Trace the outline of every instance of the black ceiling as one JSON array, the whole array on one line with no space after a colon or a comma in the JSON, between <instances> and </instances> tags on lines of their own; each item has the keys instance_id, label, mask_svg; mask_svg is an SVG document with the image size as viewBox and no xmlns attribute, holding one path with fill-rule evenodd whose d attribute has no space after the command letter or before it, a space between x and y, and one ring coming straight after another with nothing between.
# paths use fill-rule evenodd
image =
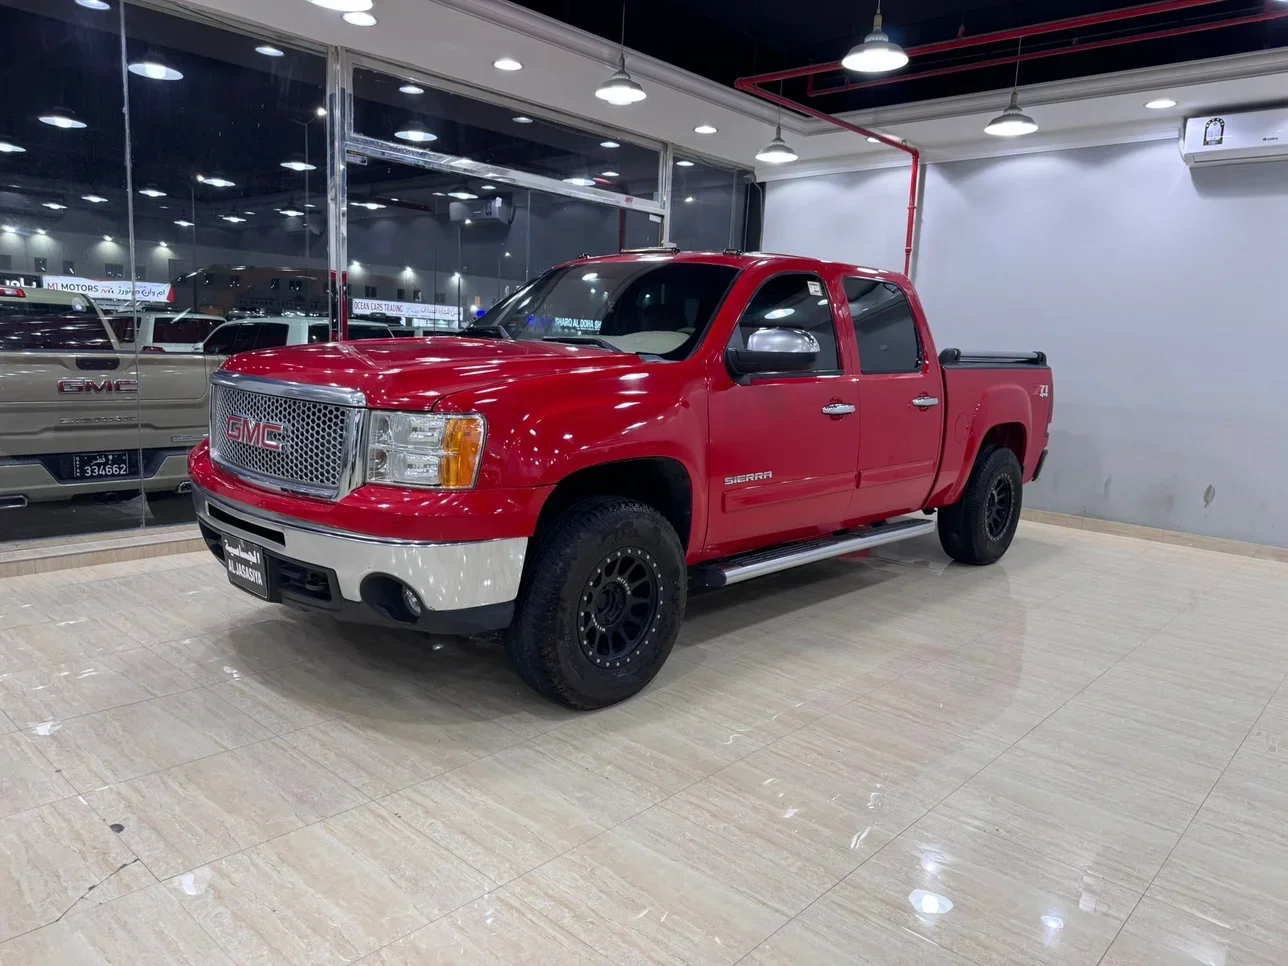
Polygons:
<instances>
[{"instance_id":1,"label":"black ceiling","mask_svg":"<svg viewBox=\"0 0 1288 966\"><path fill-rule=\"evenodd\" d=\"M725 85L742 76L839 60L871 27L877 0L814 0L808 4L780 0L627 0L626 45ZM976 35L1133 6L1119 0L884 0L885 26L892 39L908 48L952 39L960 33ZM1287 18L1193 33L1185 36L1051 57L1024 65L1021 84L1108 73L1288 45ZM830 111L851 110L1009 87L1013 78L1013 66L962 72L920 81L905 81L816 99L816 104ZM1035 38L1024 45L1029 51L1245 16L1284 6L1275 0L1224 0L1179 11ZM621 3L611 0L517 0L524 6L616 42L620 36ZM999 57L1015 53L1013 42L915 59L901 73ZM805 97L804 83L788 86L788 96Z\"/></svg>"}]
</instances>

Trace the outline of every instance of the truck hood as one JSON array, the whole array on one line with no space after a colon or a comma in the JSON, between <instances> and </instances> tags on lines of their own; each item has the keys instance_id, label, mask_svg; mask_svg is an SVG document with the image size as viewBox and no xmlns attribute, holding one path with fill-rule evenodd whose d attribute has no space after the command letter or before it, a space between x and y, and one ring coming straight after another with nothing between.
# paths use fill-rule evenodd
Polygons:
<instances>
[{"instance_id":1,"label":"truck hood","mask_svg":"<svg viewBox=\"0 0 1288 966\"><path fill-rule=\"evenodd\" d=\"M264 350L231 357L222 368L226 371L286 381L361 390L372 408L428 411L444 396L461 391L510 384L534 377L556 373L596 373L640 366L639 356L591 347L542 342L436 336L426 338L360 341Z\"/></svg>"}]
</instances>

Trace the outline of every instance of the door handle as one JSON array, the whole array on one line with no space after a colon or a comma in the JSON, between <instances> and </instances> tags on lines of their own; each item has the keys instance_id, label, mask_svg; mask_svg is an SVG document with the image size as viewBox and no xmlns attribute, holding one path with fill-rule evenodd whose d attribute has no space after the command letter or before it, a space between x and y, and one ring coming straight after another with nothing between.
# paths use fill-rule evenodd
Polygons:
<instances>
[{"instance_id":1,"label":"door handle","mask_svg":"<svg viewBox=\"0 0 1288 966\"><path fill-rule=\"evenodd\" d=\"M937 398L923 395L912 400L912 405L924 411L940 404L940 400Z\"/></svg>"},{"instance_id":2,"label":"door handle","mask_svg":"<svg viewBox=\"0 0 1288 966\"><path fill-rule=\"evenodd\" d=\"M821 412L829 416L842 416L854 413L857 410L855 405L837 402L823 406Z\"/></svg>"}]
</instances>

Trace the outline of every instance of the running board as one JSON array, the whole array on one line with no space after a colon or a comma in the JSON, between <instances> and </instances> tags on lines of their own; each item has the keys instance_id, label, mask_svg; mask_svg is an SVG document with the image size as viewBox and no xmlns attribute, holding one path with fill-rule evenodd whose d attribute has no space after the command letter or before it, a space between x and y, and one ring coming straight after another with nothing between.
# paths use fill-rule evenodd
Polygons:
<instances>
[{"instance_id":1,"label":"running board","mask_svg":"<svg viewBox=\"0 0 1288 966\"><path fill-rule=\"evenodd\" d=\"M936 529L935 519L903 519L869 528L861 532L780 546L698 565L691 573L690 586L703 589L716 589L807 564L931 533Z\"/></svg>"}]
</instances>

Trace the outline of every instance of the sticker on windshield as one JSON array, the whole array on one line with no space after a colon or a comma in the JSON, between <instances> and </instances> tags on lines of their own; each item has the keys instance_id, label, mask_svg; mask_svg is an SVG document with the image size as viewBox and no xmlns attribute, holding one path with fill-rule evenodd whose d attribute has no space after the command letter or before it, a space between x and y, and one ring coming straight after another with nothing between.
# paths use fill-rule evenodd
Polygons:
<instances>
[{"instance_id":1,"label":"sticker on windshield","mask_svg":"<svg viewBox=\"0 0 1288 966\"><path fill-rule=\"evenodd\" d=\"M815 296L822 296L823 292L821 283L814 281L808 281L807 284L810 295Z\"/></svg>"}]
</instances>

